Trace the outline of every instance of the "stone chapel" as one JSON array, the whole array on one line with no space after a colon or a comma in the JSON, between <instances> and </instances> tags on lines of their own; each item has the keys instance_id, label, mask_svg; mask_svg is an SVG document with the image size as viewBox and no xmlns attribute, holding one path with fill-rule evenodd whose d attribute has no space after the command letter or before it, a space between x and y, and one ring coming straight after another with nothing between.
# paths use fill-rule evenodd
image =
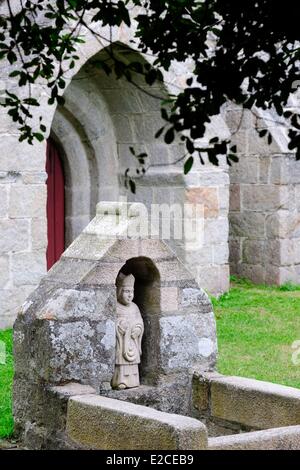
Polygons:
<instances>
[{"instance_id":1,"label":"stone chapel","mask_svg":"<svg viewBox=\"0 0 300 470\"><path fill-rule=\"evenodd\" d=\"M300 284L300 165L288 148L284 125L274 124L274 116L269 112L257 115L227 105L220 116L213 121L210 132L223 136L231 133L238 150L239 162L229 167L221 161L218 167L196 162L188 174L184 176L182 156L184 152L179 138L171 146L154 137L162 122L160 115L160 100L152 96L165 97L183 88L190 73L189 63L176 63L164 77L164 85L148 87L141 78L135 77L139 87L107 75L96 66L97 58L105 57L106 49L86 31L86 41L78 47L80 59L73 70L68 72L68 85L64 94L65 104L56 108L47 104L48 96L45 84L35 85L34 92L41 104L36 113L43 116L48 128L48 140L32 146L25 142L19 143L17 130L4 108L0 108L1 153L0 162L0 329L12 326L20 306L63 252L88 224L95 215L98 201L116 201L122 197L131 202L143 202L148 209L153 204L203 204L204 210L202 247L190 250L184 240L171 239L166 241L189 270L193 272L199 284L211 294L218 295L228 290L230 273L248 278L255 282L280 285L288 281ZM146 175L136 178L136 193L133 194L124 187L124 175L127 168L135 168L136 162L129 149L130 146L148 155ZM132 32L126 27L113 31L113 47L119 56L127 55ZM8 77L9 66L1 68L0 85L0 97L6 87L13 91L17 85ZM273 138L272 144L259 137L255 128L269 128ZM152 60L132 50L131 57L141 61ZM298 106L296 101L291 101L290 107Z\"/></svg>"}]
</instances>

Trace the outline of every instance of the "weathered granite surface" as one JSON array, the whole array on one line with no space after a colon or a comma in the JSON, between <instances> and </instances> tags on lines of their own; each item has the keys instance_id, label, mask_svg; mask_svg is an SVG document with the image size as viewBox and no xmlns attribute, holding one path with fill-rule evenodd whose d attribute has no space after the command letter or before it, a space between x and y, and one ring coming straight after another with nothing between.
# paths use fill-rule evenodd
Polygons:
<instances>
[{"instance_id":1,"label":"weathered granite surface","mask_svg":"<svg viewBox=\"0 0 300 470\"><path fill-rule=\"evenodd\" d=\"M14 413L17 433L29 448L64 447L66 399L54 391L53 387L75 382L93 388L97 393L108 394L114 398L121 398L122 391L112 391L110 383L114 372L116 335L115 331L116 309L115 281L120 270L135 277L135 301L142 314L145 328L142 361L140 367L141 383L145 386L143 399L135 399L135 388L132 395L125 395L126 400L147 404L163 411L188 414L191 390L191 378L194 370L207 371L214 369L217 351L215 322L210 301L191 274L163 241L143 238L127 239L127 228L135 222L136 204L131 204L128 218L115 225L112 219L114 204L99 204L97 215L44 278L37 289L31 294L19 312L14 328L15 373L14 386Z\"/></svg>"},{"instance_id":2,"label":"weathered granite surface","mask_svg":"<svg viewBox=\"0 0 300 470\"><path fill-rule=\"evenodd\" d=\"M210 436L228 435L243 432L255 431L290 426L300 426L300 390L295 388L263 381L241 377L226 376L213 372L214 373L194 374L192 388L192 400L191 415L206 422Z\"/></svg>"},{"instance_id":3,"label":"weathered granite surface","mask_svg":"<svg viewBox=\"0 0 300 470\"><path fill-rule=\"evenodd\" d=\"M75 396L69 399L67 417L67 434L69 439L79 446L86 449L121 450L198 450L207 448L207 431L205 426L199 421L192 418L161 412L145 406L135 405L93 395Z\"/></svg>"},{"instance_id":4,"label":"weathered granite surface","mask_svg":"<svg viewBox=\"0 0 300 470\"><path fill-rule=\"evenodd\" d=\"M237 435L232 435L209 438L208 443L208 450L300 450L300 426L289 426L287 427L283 427L253 432L245 433Z\"/></svg>"}]
</instances>

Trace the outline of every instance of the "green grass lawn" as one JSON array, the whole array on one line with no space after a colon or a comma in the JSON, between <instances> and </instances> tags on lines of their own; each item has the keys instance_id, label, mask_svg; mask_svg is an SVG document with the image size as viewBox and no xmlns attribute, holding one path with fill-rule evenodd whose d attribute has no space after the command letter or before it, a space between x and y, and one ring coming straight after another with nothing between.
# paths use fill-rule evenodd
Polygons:
<instances>
[{"instance_id":1,"label":"green grass lawn","mask_svg":"<svg viewBox=\"0 0 300 470\"><path fill-rule=\"evenodd\" d=\"M12 388L13 368L12 345L12 330L6 330L4 331L0 331L0 439L11 435L13 431L12 404ZM5 356L2 354L5 348ZM5 347L2 346L4 342Z\"/></svg>"},{"instance_id":2,"label":"green grass lawn","mask_svg":"<svg viewBox=\"0 0 300 470\"><path fill-rule=\"evenodd\" d=\"M213 299L214 309L217 320L217 329L219 353L218 366L218 371L223 374L243 376L282 384L300 388L300 364L294 365L292 361L292 355L295 350L291 348L293 342L300 339L300 287L287 284L279 288L254 285L248 281L242 280L234 280L230 292L221 296L218 300Z\"/></svg>"},{"instance_id":3,"label":"green grass lawn","mask_svg":"<svg viewBox=\"0 0 300 470\"><path fill-rule=\"evenodd\" d=\"M212 298L217 321L217 328L219 352L218 371L224 374L250 377L300 388L300 365L292 364L292 343L300 338L300 286L285 285L280 288L253 285L249 282L244 280L234 280L230 292L222 296L217 300ZM11 406L11 392L13 371L12 350L12 330L0 331L0 341L4 341L6 345L6 364L0 364L0 438L8 437L12 433L13 425Z\"/></svg>"}]
</instances>

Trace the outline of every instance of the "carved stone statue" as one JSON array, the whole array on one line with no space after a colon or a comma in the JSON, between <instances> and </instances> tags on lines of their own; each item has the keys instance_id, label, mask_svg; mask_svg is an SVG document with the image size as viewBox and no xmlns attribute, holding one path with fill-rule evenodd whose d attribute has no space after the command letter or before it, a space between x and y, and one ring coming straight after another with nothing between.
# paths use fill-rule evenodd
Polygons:
<instances>
[{"instance_id":1,"label":"carved stone statue","mask_svg":"<svg viewBox=\"0 0 300 470\"><path fill-rule=\"evenodd\" d=\"M136 387L140 385L138 364L140 363L140 358L142 353L141 348L142 337L144 330L144 326L140 311L137 305L132 301L134 296L134 285L135 279L132 274L127 276L120 272L116 282L117 290L117 311L116 334L116 350L115 371L111 382L112 388L121 390L122 389Z\"/></svg>"}]
</instances>

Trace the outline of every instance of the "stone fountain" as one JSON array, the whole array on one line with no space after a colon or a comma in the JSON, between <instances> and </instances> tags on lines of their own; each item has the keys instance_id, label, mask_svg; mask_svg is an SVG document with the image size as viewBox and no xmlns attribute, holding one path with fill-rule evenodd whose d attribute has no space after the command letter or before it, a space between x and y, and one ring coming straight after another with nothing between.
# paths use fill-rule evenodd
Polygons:
<instances>
[{"instance_id":1,"label":"stone fountain","mask_svg":"<svg viewBox=\"0 0 300 470\"><path fill-rule=\"evenodd\" d=\"M267 446L299 447L300 424L300 391L284 387L241 378L220 376L215 370L217 352L216 327L211 302L194 278L163 240L136 233L132 228L136 226L142 204L99 203L95 217L43 279L21 308L14 326L15 374L14 381L14 405L15 431L25 447L35 449L167 449L250 448L262 442ZM122 294L115 292L121 286Z\"/></svg>"}]
</instances>

